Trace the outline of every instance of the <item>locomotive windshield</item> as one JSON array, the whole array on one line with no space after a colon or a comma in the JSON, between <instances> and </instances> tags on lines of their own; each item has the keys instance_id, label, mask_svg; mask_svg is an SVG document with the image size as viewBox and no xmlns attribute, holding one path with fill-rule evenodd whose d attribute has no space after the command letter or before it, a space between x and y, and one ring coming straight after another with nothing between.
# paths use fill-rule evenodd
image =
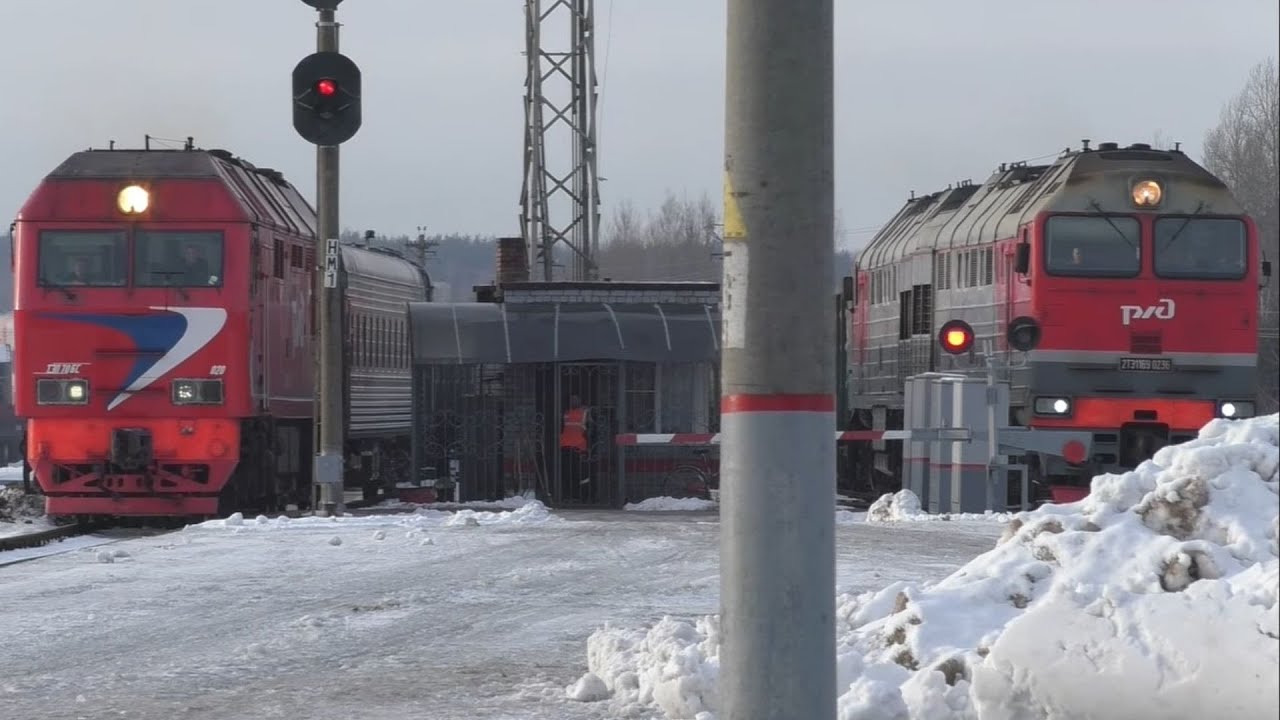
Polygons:
<instances>
[{"instance_id":1,"label":"locomotive windshield","mask_svg":"<svg viewBox=\"0 0 1280 720\"><path fill-rule=\"evenodd\" d=\"M1124 216L1055 216L1048 219L1045 234L1045 246L1047 269L1050 274L1060 276L1097 277L1133 277L1139 273L1141 265L1140 225L1135 218Z\"/></svg>"},{"instance_id":2,"label":"locomotive windshield","mask_svg":"<svg viewBox=\"0 0 1280 720\"><path fill-rule=\"evenodd\" d=\"M144 286L214 287L223 285L223 234L216 231L137 231L135 238L135 285Z\"/></svg>"},{"instance_id":3,"label":"locomotive windshield","mask_svg":"<svg viewBox=\"0 0 1280 720\"><path fill-rule=\"evenodd\" d=\"M1161 277L1191 279L1239 279L1245 276L1247 255L1245 225L1241 220L1226 218L1162 218L1156 221L1154 228L1154 257L1156 274Z\"/></svg>"},{"instance_id":4,"label":"locomotive windshield","mask_svg":"<svg viewBox=\"0 0 1280 720\"><path fill-rule=\"evenodd\" d=\"M89 286L109 287L123 287L127 281L127 249L126 236L123 231L42 231L39 236L38 251L38 284L43 287Z\"/></svg>"}]
</instances>

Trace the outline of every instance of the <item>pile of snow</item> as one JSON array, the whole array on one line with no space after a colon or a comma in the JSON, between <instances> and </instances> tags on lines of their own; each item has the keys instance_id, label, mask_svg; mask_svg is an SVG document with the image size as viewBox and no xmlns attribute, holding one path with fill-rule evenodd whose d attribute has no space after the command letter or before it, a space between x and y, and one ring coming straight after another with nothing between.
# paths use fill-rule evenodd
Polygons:
<instances>
[{"instance_id":1,"label":"pile of snow","mask_svg":"<svg viewBox=\"0 0 1280 720\"><path fill-rule=\"evenodd\" d=\"M0 487L0 522L28 522L44 516L44 499L42 495L25 493L21 487Z\"/></svg>"},{"instance_id":2,"label":"pile of snow","mask_svg":"<svg viewBox=\"0 0 1280 720\"><path fill-rule=\"evenodd\" d=\"M23 461L16 461L18 462L5 466L0 466L0 486L9 485L21 485L23 480Z\"/></svg>"},{"instance_id":3,"label":"pile of snow","mask_svg":"<svg viewBox=\"0 0 1280 720\"><path fill-rule=\"evenodd\" d=\"M201 530L230 528L238 532L254 529L278 530L285 529L305 530L312 529L351 529L364 528L373 529L390 526L400 526L411 530L430 528L462 526L495 526L540 524L563 521L539 501L533 500L512 511L491 512L466 509L451 511L421 509L412 514L402 515L386 515L327 517L312 516L292 518L282 515L274 519L259 514L253 522L246 521L242 513L237 512L224 519L216 519L189 526L186 530Z\"/></svg>"},{"instance_id":4,"label":"pile of snow","mask_svg":"<svg viewBox=\"0 0 1280 720\"><path fill-rule=\"evenodd\" d=\"M718 507L717 503L708 499L687 497L683 498L676 498L668 496L651 497L637 503L627 503L624 507L624 511L655 512L692 511L701 511L712 510Z\"/></svg>"},{"instance_id":5,"label":"pile of snow","mask_svg":"<svg viewBox=\"0 0 1280 720\"><path fill-rule=\"evenodd\" d=\"M920 499L914 492L908 489L904 489L895 493L882 495L868 508L866 521L884 523L940 521L968 521L975 520L1007 522L1013 519L1013 514L989 511L982 513L951 513L931 514L923 511Z\"/></svg>"},{"instance_id":6,"label":"pile of snow","mask_svg":"<svg viewBox=\"0 0 1280 720\"><path fill-rule=\"evenodd\" d=\"M878 592L837 597L839 716L842 720L1002 720L1055 717L1273 718L1280 689L1280 562L1277 544L1280 502L1280 415L1241 421L1213 421L1191 442L1165 448L1133 472L1095 477L1088 498L1016 515L996 546L937 584L921 586L899 583ZM667 617L650 629L601 628L588 639L588 674L565 691L585 701L604 698L619 716L660 710L668 718L714 720L721 643L716 616L687 621Z\"/></svg>"},{"instance_id":7,"label":"pile of snow","mask_svg":"<svg viewBox=\"0 0 1280 720\"><path fill-rule=\"evenodd\" d=\"M516 510L532 503L538 503L535 491L529 490L521 494L494 501L470 501L462 503L448 502L416 503L394 500L389 500L379 504L378 507L395 508L419 508L432 509L439 508L485 510Z\"/></svg>"}]
</instances>

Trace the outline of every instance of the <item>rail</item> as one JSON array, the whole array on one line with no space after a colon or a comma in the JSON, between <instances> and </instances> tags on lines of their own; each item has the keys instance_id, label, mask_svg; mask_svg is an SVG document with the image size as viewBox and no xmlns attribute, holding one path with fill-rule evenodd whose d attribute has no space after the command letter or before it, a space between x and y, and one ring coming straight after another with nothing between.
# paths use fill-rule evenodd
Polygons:
<instances>
[{"instance_id":1,"label":"rail","mask_svg":"<svg viewBox=\"0 0 1280 720\"><path fill-rule=\"evenodd\" d=\"M99 521L81 523L79 522L36 532L0 538L0 552L44 546L51 542L90 533L99 530L111 527L110 523Z\"/></svg>"}]
</instances>

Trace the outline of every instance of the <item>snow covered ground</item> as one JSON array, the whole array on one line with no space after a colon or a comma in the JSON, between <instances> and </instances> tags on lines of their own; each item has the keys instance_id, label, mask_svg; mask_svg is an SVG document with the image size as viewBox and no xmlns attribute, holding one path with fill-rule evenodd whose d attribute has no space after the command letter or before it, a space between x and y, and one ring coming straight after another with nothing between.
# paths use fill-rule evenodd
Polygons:
<instances>
[{"instance_id":1,"label":"snow covered ground","mask_svg":"<svg viewBox=\"0 0 1280 720\"><path fill-rule=\"evenodd\" d=\"M1280 708L1280 563L1276 538L1280 528L1280 415L1245 421L1209 423L1194 441L1164 449L1130 474L1097 476L1085 500L1017 515L997 545L935 585L896 581L877 592L841 594L837 599L839 720L1036 720L1053 718L1126 719L1136 718L1274 720ZM714 720L720 641L715 615L601 628L588 640L588 673L566 688L566 695L589 701L616 717L644 716ZM949 526L944 522L918 523L918 500L908 492L878 501L855 532L886 526Z\"/></svg>"},{"instance_id":2,"label":"snow covered ground","mask_svg":"<svg viewBox=\"0 0 1280 720\"><path fill-rule=\"evenodd\" d=\"M540 503L528 502L511 512L421 510L411 515L289 519L235 517L160 536L127 540L0 568L0 717L238 720L249 717L324 720L596 719L613 716L607 703L581 703L566 698L565 685L582 674L588 635L604 623L653 623L668 614L689 619L716 611L718 603L717 516L639 512L548 512ZM839 589L856 594L896 581L918 582L941 577L995 544L1001 525L988 522L844 524L839 529Z\"/></svg>"},{"instance_id":3,"label":"snow covered ground","mask_svg":"<svg viewBox=\"0 0 1280 720\"><path fill-rule=\"evenodd\" d=\"M21 460L14 464L0 466L0 488L9 485L21 485L23 465Z\"/></svg>"}]
</instances>

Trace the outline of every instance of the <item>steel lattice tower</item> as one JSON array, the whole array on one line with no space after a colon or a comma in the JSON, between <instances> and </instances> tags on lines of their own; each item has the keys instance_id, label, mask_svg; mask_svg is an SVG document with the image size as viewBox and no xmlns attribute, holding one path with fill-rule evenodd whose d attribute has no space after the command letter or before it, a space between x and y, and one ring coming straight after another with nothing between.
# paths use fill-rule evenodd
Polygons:
<instances>
[{"instance_id":1,"label":"steel lattice tower","mask_svg":"<svg viewBox=\"0 0 1280 720\"><path fill-rule=\"evenodd\" d=\"M528 65L525 100L526 123L521 228L533 262L542 264L542 280L553 280L554 250L563 243L573 254L572 280L595 280L599 222L599 184L597 172L596 123L597 87L594 42L594 0L526 0L526 57ZM570 43L566 51L553 51L544 46L544 29L564 29L564 22L570 26ZM572 161L566 173L560 174L548 163L549 156L562 157L569 155Z\"/></svg>"}]
</instances>

